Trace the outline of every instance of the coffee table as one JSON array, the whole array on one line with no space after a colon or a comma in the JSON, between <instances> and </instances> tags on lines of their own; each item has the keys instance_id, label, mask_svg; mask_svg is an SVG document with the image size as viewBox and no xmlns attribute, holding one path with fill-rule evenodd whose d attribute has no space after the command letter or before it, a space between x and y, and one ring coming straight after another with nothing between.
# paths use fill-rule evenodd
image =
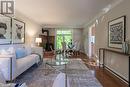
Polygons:
<instances>
[{"instance_id":1,"label":"coffee table","mask_svg":"<svg viewBox=\"0 0 130 87\"><path fill-rule=\"evenodd\" d=\"M45 64L45 68L46 70L48 65L49 66L55 70L61 72L62 72L63 68L65 72L66 70L66 65L67 65L69 61L70 60L66 58L61 60L59 59L54 59L46 60ZM46 72L46 74L47 74L47 73Z\"/></svg>"},{"instance_id":2,"label":"coffee table","mask_svg":"<svg viewBox=\"0 0 130 87\"><path fill-rule=\"evenodd\" d=\"M66 58L65 59L56 59L56 60L53 59L53 60L48 60L48 61L46 61L45 66L46 69L48 68L46 66L48 65L49 66L52 67L55 70L60 72L62 72L62 70L64 71L63 73L65 73L65 87L67 87L67 73L66 73L66 69L68 68L66 66L69 63L69 59ZM48 72L45 73L46 76L48 74ZM62 67L62 69L60 67ZM64 69L64 70L63 69ZM50 71L49 71L50 72Z\"/></svg>"}]
</instances>

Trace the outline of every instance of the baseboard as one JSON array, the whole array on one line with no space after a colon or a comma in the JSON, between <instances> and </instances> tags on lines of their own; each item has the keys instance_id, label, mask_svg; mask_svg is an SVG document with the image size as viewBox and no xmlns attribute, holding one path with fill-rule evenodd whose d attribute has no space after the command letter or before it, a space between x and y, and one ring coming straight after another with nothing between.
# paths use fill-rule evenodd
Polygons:
<instances>
[{"instance_id":1,"label":"baseboard","mask_svg":"<svg viewBox=\"0 0 130 87\"><path fill-rule=\"evenodd\" d=\"M104 65L104 68L115 76L119 79L123 81L124 82L129 85L129 81L128 81L118 74L114 71L108 67Z\"/></svg>"}]
</instances>

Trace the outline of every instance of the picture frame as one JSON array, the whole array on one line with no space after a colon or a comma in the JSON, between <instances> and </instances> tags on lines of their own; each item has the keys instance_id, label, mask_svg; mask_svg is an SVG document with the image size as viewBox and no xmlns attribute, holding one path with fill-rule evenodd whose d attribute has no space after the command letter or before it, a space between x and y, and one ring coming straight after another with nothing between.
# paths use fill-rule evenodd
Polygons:
<instances>
[{"instance_id":1,"label":"picture frame","mask_svg":"<svg viewBox=\"0 0 130 87\"><path fill-rule=\"evenodd\" d=\"M25 23L24 22L17 19L12 19L12 43L15 44L24 44L25 42Z\"/></svg>"},{"instance_id":2,"label":"picture frame","mask_svg":"<svg viewBox=\"0 0 130 87\"><path fill-rule=\"evenodd\" d=\"M121 49L122 47L122 43L125 42L126 34L125 35L126 31L126 16L123 16L119 17L115 19L108 22L108 47L117 48Z\"/></svg>"},{"instance_id":3,"label":"picture frame","mask_svg":"<svg viewBox=\"0 0 130 87\"><path fill-rule=\"evenodd\" d=\"M11 44L12 38L12 34L11 31L12 33L11 22L11 17L4 15L0 14L0 45Z\"/></svg>"}]
</instances>

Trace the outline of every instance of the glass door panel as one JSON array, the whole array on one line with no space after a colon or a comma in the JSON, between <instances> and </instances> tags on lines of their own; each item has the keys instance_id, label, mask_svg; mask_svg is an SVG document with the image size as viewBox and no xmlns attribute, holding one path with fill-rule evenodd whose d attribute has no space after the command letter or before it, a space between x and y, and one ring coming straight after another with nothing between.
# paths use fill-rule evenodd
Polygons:
<instances>
[{"instance_id":1,"label":"glass door panel","mask_svg":"<svg viewBox=\"0 0 130 87\"><path fill-rule=\"evenodd\" d=\"M72 38L72 30L70 29L70 30L57 30L57 32L56 32L56 49L62 49L62 44L60 43L65 42L66 43L66 45L68 45L68 43L71 41ZM66 46L67 47L67 46Z\"/></svg>"}]
</instances>

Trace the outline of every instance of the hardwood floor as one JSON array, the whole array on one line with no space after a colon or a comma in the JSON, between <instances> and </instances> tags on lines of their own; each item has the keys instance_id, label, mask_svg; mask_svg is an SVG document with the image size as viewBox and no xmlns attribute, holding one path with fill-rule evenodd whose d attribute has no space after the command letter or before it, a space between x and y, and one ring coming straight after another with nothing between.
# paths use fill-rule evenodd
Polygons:
<instances>
[{"instance_id":1,"label":"hardwood floor","mask_svg":"<svg viewBox=\"0 0 130 87\"><path fill-rule=\"evenodd\" d=\"M95 71L95 75L96 77L103 86L104 87L129 87L128 84L125 83L116 77L108 71L105 69L97 67L99 66L94 66L96 65L94 61L89 59L86 55L81 53L77 58L81 58L87 66L88 67L90 67L88 68Z\"/></svg>"},{"instance_id":2,"label":"hardwood floor","mask_svg":"<svg viewBox=\"0 0 130 87\"><path fill-rule=\"evenodd\" d=\"M79 54L81 55L76 56L78 55L69 57L72 58L81 58L86 65L90 70L94 70L95 71L95 75L96 77L103 86L104 87L129 87L128 84L125 83L112 74L108 71L106 69L100 68L97 66L96 65L95 61L89 59L85 54L81 53Z\"/></svg>"}]
</instances>

